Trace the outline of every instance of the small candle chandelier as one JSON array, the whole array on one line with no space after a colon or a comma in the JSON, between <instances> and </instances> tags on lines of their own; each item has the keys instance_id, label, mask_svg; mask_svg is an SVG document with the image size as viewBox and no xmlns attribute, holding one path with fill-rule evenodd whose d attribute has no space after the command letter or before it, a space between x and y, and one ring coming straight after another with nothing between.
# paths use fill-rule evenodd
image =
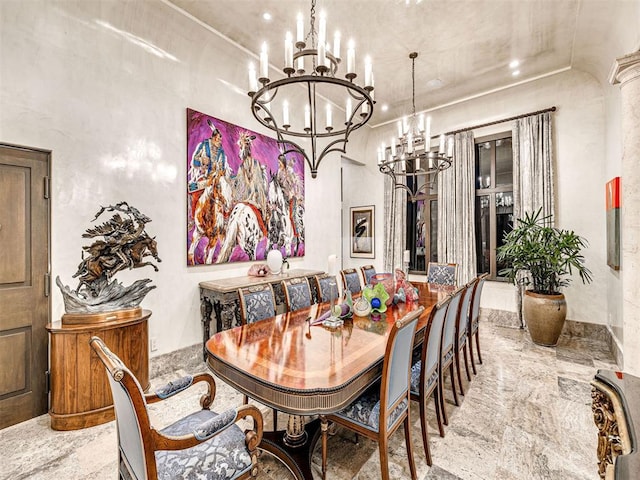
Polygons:
<instances>
[{"instance_id":1,"label":"small candle chandelier","mask_svg":"<svg viewBox=\"0 0 640 480\"><path fill-rule=\"evenodd\" d=\"M431 151L431 118L426 116L422 113L417 117L415 105L415 60L418 56L418 52L413 52L408 55L412 62L412 105L413 109L411 117L405 117L397 122L398 132L397 137L392 138L388 147L383 143L378 150L378 165L380 172L388 175L392 178L395 188L406 190L410 201L416 201L419 196L426 193L426 189L434 186L438 173L450 167L453 159L453 136L446 138L444 134L440 135L438 150Z\"/></svg>"},{"instance_id":2,"label":"small candle chandelier","mask_svg":"<svg viewBox=\"0 0 640 480\"><path fill-rule=\"evenodd\" d=\"M269 78L267 44L263 43L260 55L259 73L251 63L249 69L249 95L251 99L251 109L254 116L261 124L275 132L283 155L294 152L302 154L310 168L312 177L316 178L318 165L326 155L332 152L345 152L348 138L352 131L362 127L371 118L374 102L374 80L370 58L364 60L364 87L356 85L355 50L353 39L348 43L345 78L338 78L338 67L342 61L340 49L340 33L336 31L332 49L326 38L326 14L320 12L318 32L315 28L315 0L311 1L310 30L305 36L303 16L298 13L295 45L290 31L286 33L284 45L284 78L273 80ZM304 107L304 121L295 126L290 120L289 100L302 87L306 90L306 103ZM327 101L321 106L320 98L334 98L342 92L346 98L344 122L333 120L332 104ZM300 146L283 136L309 138L311 143L311 156L307 154ZM319 138L328 139L323 147L317 143ZM274 113L281 112L281 116Z\"/></svg>"}]
</instances>

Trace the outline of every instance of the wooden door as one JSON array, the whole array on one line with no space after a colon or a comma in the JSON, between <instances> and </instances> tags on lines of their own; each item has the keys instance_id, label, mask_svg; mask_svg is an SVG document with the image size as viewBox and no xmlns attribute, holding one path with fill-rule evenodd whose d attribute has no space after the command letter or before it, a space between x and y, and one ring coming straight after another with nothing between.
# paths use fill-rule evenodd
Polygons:
<instances>
[{"instance_id":1,"label":"wooden door","mask_svg":"<svg viewBox=\"0 0 640 480\"><path fill-rule=\"evenodd\" d=\"M50 320L50 304L49 251L50 247L49 206L49 153L4 145L0 145L0 429L45 413L47 409L47 389L46 374L48 362L48 338L45 326Z\"/></svg>"}]
</instances>

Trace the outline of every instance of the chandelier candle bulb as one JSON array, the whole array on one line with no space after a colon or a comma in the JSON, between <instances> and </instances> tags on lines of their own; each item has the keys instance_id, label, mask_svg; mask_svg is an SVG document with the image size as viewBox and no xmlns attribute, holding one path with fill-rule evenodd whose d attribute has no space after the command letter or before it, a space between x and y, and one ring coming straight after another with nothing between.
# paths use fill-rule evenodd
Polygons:
<instances>
[{"instance_id":1,"label":"chandelier candle bulb","mask_svg":"<svg viewBox=\"0 0 640 480\"><path fill-rule=\"evenodd\" d=\"M403 135L403 124L401 120L398 120L397 124L398 132L398 138L401 139L402 139Z\"/></svg>"},{"instance_id":2,"label":"chandelier candle bulb","mask_svg":"<svg viewBox=\"0 0 640 480\"><path fill-rule=\"evenodd\" d=\"M310 107L307 103L307 105L305 105L305 125L304 129L306 130L310 130L311 128L311 114Z\"/></svg>"},{"instance_id":3,"label":"chandelier candle bulb","mask_svg":"<svg viewBox=\"0 0 640 480\"><path fill-rule=\"evenodd\" d=\"M408 117L406 116L404 116L402 120L402 136L408 133L409 131L409 126Z\"/></svg>"},{"instance_id":4,"label":"chandelier candle bulb","mask_svg":"<svg viewBox=\"0 0 640 480\"><path fill-rule=\"evenodd\" d=\"M366 116L368 115L369 111L369 106L367 102L363 103L361 111L361 116L365 117Z\"/></svg>"},{"instance_id":5,"label":"chandelier candle bulb","mask_svg":"<svg viewBox=\"0 0 640 480\"><path fill-rule=\"evenodd\" d=\"M418 129L420 133L424 133L425 131L425 118L424 114L421 114L418 118Z\"/></svg>"},{"instance_id":6,"label":"chandelier candle bulb","mask_svg":"<svg viewBox=\"0 0 640 480\"><path fill-rule=\"evenodd\" d=\"M266 42L263 42L260 55L260 81L268 81L268 59L267 46Z\"/></svg>"},{"instance_id":7,"label":"chandelier candle bulb","mask_svg":"<svg viewBox=\"0 0 640 480\"><path fill-rule=\"evenodd\" d=\"M396 143L394 139L392 137L390 144L391 152L391 156L394 157L395 157L396 153Z\"/></svg>"},{"instance_id":8,"label":"chandelier candle bulb","mask_svg":"<svg viewBox=\"0 0 640 480\"><path fill-rule=\"evenodd\" d=\"M412 154L414 149L413 148L413 135L410 131L407 136L407 152L410 154Z\"/></svg>"},{"instance_id":9,"label":"chandelier candle bulb","mask_svg":"<svg viewBox=\"0 0 640 480\"><path fill-rule=\"evenodd\" d=\"M249 64L249 93L251 94L255 93L258 89L258 83L257 81L255 65L251 61Z\"/></svg>"},{"instance_id":10,"label":"chandelier candle bulb","mask_svg":"<svg viewBox=\"0 0 640 480\"><path fill-rule=\"evenodd\" d=\"M297 63L296 67L298 74L302 75L303 74L305 73L304 62L304 58L303 56L299 56L297 59L296 63Z\"/></svg>"},{"instance_id":11,"label":"chandelier candle bulb","mask_svg":"<svg viewBox=\"0 0 640 480\"><path fill-rule=\"evenodd\" d=\"M347 124L351 123L352 111L352 103L351 98L347 98L345 112L345 123Z\"/></svg>"},{"instance_id":12,"label":"chandelier candle bulb","mask_svg":"<svg viewBox=\"0 0 640 480\"><path fill-rule=\"evenodd\" d=\"M326 46L324 42L319 42L317 50L318 52L318 67L315 69L320 72L324 69L320 67L326 67Z\"/></svg>"},{"instance_id":13,"label":"chandelier candle bulb","mask_svg":"<svg viewBox=\"0 0 640 480\"><path fill-rule=\"evenodd\" d=\"M290 32L286 32L285 41L284 59L285 61L284 63L285 73L293 73L293 45L292 36ZM287 70L291 70L291 72L287 72Z\"/></svg>"},{"instance_id":14,"label":"chandelier candle bulb","mask_svg":"<svg viewBox=\"0 0 640 480\"><path fill-rule=\"evenodd\" d=\"M325 11L321 11L319 15L319 19L318 40L318 44L324 46L326 43L326 13Z\"/></svg>"},{"instance_id":15,"label":"chandelier candle bulb","mask_svg":"<svg viewBox=\"0 0 640 480\"><path fill-rule=\"evenodd\" d=\"M349 40L347 52L347 78L356 78L355 67L355 45L353 40Z\"/></svg>"},{"instance_id":16,"label":"chandelier candle bulb","mask_svg":"<svg viewBox=\"0 0 640 480\"><path fill-rule=\"evenodd\" d=\"M340 55L340 47L341 35L339 31L334 32L334 42L333 53L334 57L338 60L341 58Z\"/></svg>"},{"instance_id":17,"label":"chandelier candle bulb","mask_svg":"<svg viewBox=\"0 0 640 480\"><path fill-rule=\"evenodd\" d=\"M326 104L326 130L330 131L333 129L332 118L332 108L330 104Z\"/></svg>"},{"instance_id":18,"label":"chandelier candle bulb","mask_svg":"<svg viewBox=\"0 0 640 480\"><path fill-rule=\"evenodd\" d=\"M286 130L290 125L289 116L289 104L287 100L283 100L283 126Z\"/></svg>"},{"instance_id":19,"label":"chandelier candle bulb","mask_svg":"<svg viewBox=\"0 0 640 480\"><path fill-rule=\"evenodd\" d=\"M429 152L431 148L431 117L427 115L426 121L425 142L425 152Z\"/></svg>"},{"instance_id":20,"label":"chandelier candle bulb","mask_svg":"<svg viewBox=\"0 0 640 480\"><path fill-rule=\"evenodd\" d=\"M445 152L445 135L443 134L441 134L439 138L439 152L440 154L444 154Z\"/></svg>"},{"instance_id":21,"label":"chandelier candle bulb","mask_svg":"<svg viewBox=\"0 0 640 480\"><path fill-rule=\"evenodd\" d=\"M454 143L454 139L453 134L451 137L450 135L448 139L447 150L447 157L451 158L452 156L453 158Z\"/></svg>"},{"instance_id":22,"label":"chandelier candle bulb","mask_svg":"<svg viewBox=\"0 0 640 480\"><path fill-rule=\"evenodd\" d=\"M365 88L368 87L372 86L372 66L370 57L366 56L368 57L365 57L365 77L364 84Z\"/></svg>"},{"instance_id":23,"label":"chandelier candle bulb","mask_svg":"<svg viewBox=\"0 0 640 480\"><path fill-rule=\"evenodd\" d=\"M304 21L302 13L298 13L297 17L296 26L296 48L304 48Z\"/></svg>"}]
</instances>

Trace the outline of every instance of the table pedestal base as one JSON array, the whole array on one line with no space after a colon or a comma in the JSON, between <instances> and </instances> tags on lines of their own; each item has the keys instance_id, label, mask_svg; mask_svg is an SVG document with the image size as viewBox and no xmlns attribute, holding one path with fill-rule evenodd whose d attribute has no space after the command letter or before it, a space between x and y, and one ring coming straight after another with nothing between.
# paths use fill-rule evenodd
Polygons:
<instances>
[{"instance_id":1,"label":"table pedestal base","mask_svg":"<svg viewBox=\"0 0 640 480\"><path fill-rule=\"evenodd\" d=\"M315 419L305 425L304 429L307 436L307 441L296 447L291 447L285 443L286 430L282 430L274 432L264 432L262 441L259 448L272 454L282 461L298 480L313 480L311 465L313 451L320 436L320 419Z\"/></svg>"}]
</instances>

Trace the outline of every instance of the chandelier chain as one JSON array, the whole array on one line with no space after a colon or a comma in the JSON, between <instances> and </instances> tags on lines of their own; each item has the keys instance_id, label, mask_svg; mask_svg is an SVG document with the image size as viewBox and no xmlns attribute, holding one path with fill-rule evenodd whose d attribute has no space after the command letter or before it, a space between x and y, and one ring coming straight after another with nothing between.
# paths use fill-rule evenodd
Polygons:
<instances>
[{"instance_id":1,"label":"chandelier chain","mask_svg":"<svg viewBox=\"0 0 640 480\"><path fill-rule=\"evenodd\" d=\"M412 60L412 100L413 116L415 117L416 112L415 99L415 59L417 55L417 54L411 56Z\"/></svg>"}]
</instances>

